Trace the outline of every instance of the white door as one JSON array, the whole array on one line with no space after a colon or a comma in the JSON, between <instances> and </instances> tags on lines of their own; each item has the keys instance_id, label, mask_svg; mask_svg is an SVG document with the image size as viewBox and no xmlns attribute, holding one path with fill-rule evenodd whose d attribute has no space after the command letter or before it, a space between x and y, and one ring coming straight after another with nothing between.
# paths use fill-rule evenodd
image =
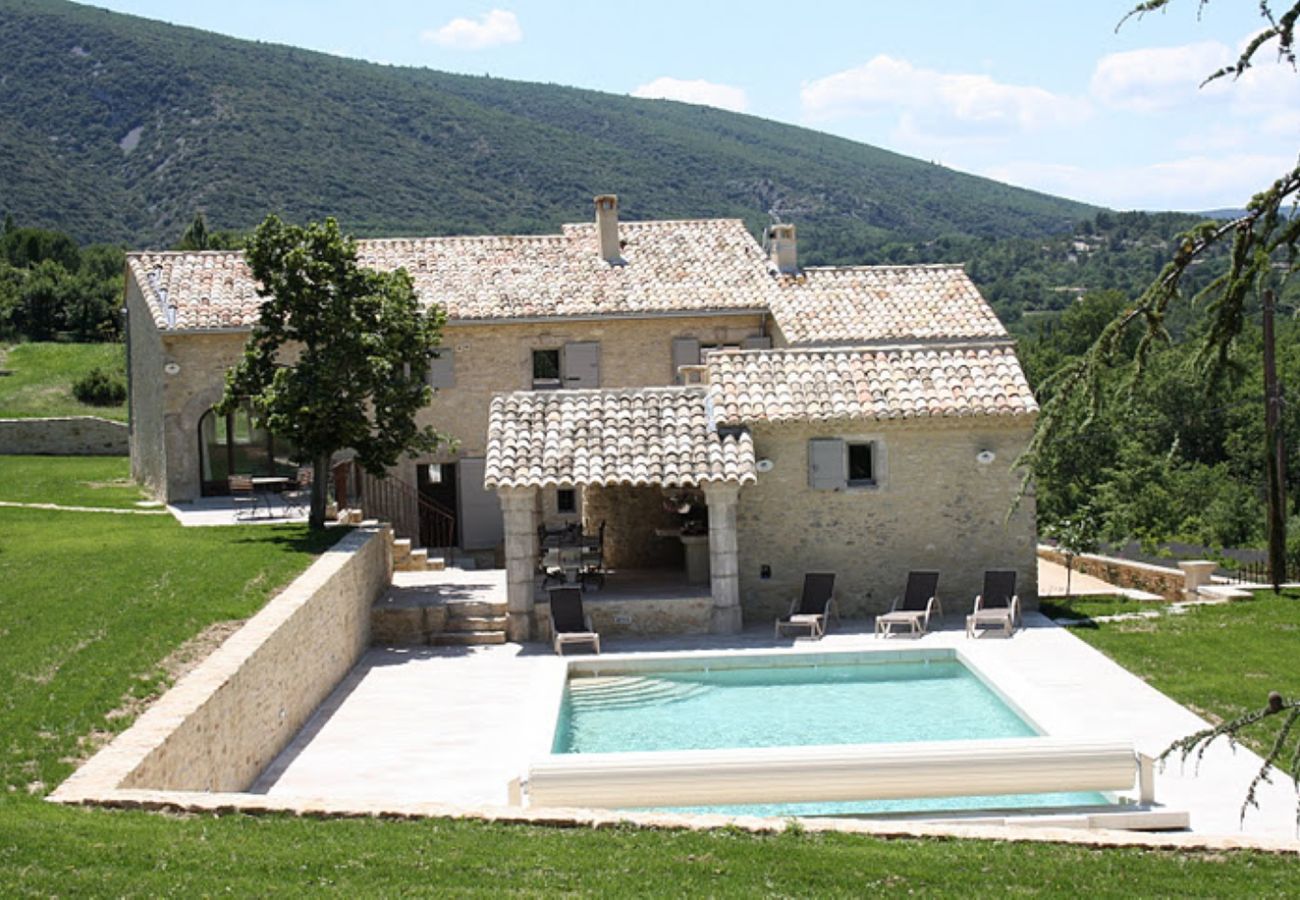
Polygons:
<instances>
[{"instance_id":1,"label":"white door","mask_svg":"<svg viewBox=\"0 0 1300 900\"><path fill-rule=\"evenodd\" d=\"M462 548L467 550L495 548L504 540L503 518L498 497L495 491L484 487L485 460L481 458L463 458L458 460L459 486L458 492Z\"/></svg>"}]
</instances>

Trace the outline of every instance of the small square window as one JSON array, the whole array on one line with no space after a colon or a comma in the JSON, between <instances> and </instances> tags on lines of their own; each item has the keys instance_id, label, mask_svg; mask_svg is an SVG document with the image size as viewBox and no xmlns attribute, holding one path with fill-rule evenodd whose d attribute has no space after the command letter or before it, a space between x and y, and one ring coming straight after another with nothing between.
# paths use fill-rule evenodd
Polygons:
<instances>
[{"instance_id":1,"label":"small square window","mask_svg":"<svg viewBox=\"0 0 1300 900\"><path fill-rule=\"evenodd\" d=\"M552 388L559 387L561 375L561 351L557 348L551 349L533 350L532 355L532 379L534 388Z\"/></svg>"},{"instance_id":2,"label":"small square window","mask_svg":"<svg viewBox=\"0 0 1300 900\"><path fill-rule=\"evenodd\" d=\"M866 486L875 484L875 478L873 444L869 442L851 443L846 444L847 458L847 481L849 486Z\"/></svg>"},{"instance_id":3,"label":"small square window","mask_svg":"<svg viewBox=\"0 0 1300 900\"><path fill-rule=\"evenodd\" d=\"M556 493L557 512L563 514L570 514L576 512L576 491L573 489L558 489Z\"/></svg>"}]
</instances>

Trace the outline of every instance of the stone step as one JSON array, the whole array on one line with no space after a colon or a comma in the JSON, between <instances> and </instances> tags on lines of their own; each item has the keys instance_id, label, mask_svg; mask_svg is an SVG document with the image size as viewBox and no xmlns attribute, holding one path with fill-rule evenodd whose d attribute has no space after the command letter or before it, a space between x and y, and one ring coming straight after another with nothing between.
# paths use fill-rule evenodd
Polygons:
<instances>
[{"instance_id":1,"label":"stone step","mask_svg":"<svg viewBox=\"0 0 1300 900\"><path fill-rule=\"evenodd\" d=\"M446 567L445 560L441 557L432 557L427 559L427 570L432 571L443 571Z\"/></svg>"},{"instance_id":2,"label":"stone step","mask_svg":"<svg viewBox=\"0 0 1300 900\"><path fill-rule=\"evenodd\" d=\"M407 538L393 539L391 543L394 563L396 564L408 558L412 549L410 539Z\"/></svg>"},{"instance_id":3,"label":"stone step","mask_svg":"<svg viewBox=\"0 0 1300 900\"><path fill-rule=\"evenodd\" d=\"M507 612L507 604L503 602L498 602L467 600L457 600L446 603L449 617L461 618L466 617L505 616Z\"/></svg>"},{"instance_id":4,"label":"stone step","mask_svg":"<svg viewBox=\"0 0 1300 900\"><path fill-rule=\"evenodd\" d=\"M504 631L507 624L507 616L477 616L471 617L449 616L444 627L447 632L459 633Z\"/></svg>"},{"instance_id":5,"label":"stone step","mask_svg":"<svg viewBox=\"0 0 1300 900\"><path fill-rule=\"evenodd\" d=\"M479 632L446 632L435 635L431 638L431 643L436 646L467 646L501 644L506 643L506 635L504 631L481 631Z\"/></svg>"}]
</instances>

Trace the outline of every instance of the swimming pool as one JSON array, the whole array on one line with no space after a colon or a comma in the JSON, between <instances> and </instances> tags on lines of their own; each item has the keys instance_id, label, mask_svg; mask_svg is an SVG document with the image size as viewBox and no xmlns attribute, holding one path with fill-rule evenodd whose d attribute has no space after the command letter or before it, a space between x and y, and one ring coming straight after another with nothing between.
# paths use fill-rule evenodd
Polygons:
<instances>
[{"instance_id":1,"label":"swimming pool","mask_svg":"<svg viewBox=\"0 0 1300 900\"><path fill-rule=\"evenodd\" d=\"M612 673L597 665L571 669L552 741L553 754L609 754L651 751L678 751L1031 738L1041 733L953 653L892 651L878 654L832 654L779 658L713 658L689 667L679 662L659 669L642 666ZM764 815L845 815L1004 808L1096 806L1110 802L1101 793L1058 793L709 807L711 811ZM671 806L690 811L704 808Z\"/></svg>"}]
</instances>

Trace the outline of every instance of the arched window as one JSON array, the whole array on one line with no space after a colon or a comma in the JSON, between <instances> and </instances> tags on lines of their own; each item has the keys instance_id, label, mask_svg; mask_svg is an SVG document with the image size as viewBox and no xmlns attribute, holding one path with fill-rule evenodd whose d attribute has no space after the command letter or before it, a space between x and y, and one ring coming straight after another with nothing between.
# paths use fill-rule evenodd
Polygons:
<instances>
[{"instance_id":1,"label":"arched window","mask_svg":"<svg viewBox=\"0 0 1300 900\"><path fill-rule=\"evenodd\" d=\"M274 435L260 424L251 407L246 402L230 413L222 415L210 408L199 420L199 440L201 493L205 496L229 493L228 478L230 474L246 474L256 476L292 476L296 471L299 458L296 448L287 438Z\"/></svg>"}]
</instances>

